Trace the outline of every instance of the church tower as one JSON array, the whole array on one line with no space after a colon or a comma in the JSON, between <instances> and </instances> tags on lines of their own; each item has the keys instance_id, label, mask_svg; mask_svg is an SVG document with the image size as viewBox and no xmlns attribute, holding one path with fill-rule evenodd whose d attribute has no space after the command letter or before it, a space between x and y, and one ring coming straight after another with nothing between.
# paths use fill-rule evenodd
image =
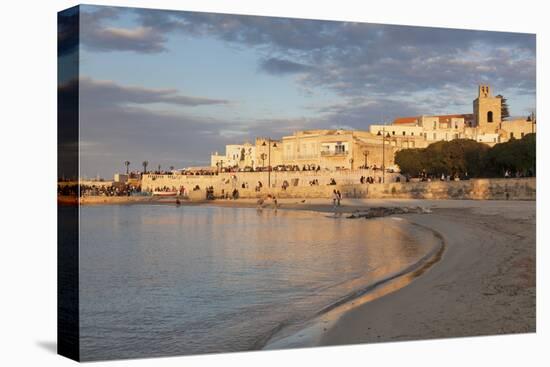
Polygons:
<instances>
[{"instance_id":1,"label":"church tower","mask_svg":"<svg viewBox=\"0 0 550 367\"><path fill-rule=\"evenodd\" d=\"M479 85L478 96L473 102L474 122L474 127L478 128L485 133L495 133L499 128L501 121L501 99L497 97L492 97L490 86L482 84L483 85Z\"/></svg>"}]
</instances>

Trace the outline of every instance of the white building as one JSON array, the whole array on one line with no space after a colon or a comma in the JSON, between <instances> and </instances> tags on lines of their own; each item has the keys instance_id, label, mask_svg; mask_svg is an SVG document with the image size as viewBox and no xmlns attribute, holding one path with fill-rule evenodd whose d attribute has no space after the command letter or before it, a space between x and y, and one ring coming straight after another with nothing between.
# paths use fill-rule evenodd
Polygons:
<instances>
[{"instance_id":1,"label":"white building","mask_svg":"<svg viewBox=\"0 0 550 367\"><path fill-rule=\"evenodd\" d=\"M244 168L248 167L255 168L257 164L256 159L256 146L247 142L243 144L236 144L226 145L225 150L225 154L220 154L216 152L211 155L211 166L220 168L234 168L232 167Z\"/></svg>"}]
</instances>

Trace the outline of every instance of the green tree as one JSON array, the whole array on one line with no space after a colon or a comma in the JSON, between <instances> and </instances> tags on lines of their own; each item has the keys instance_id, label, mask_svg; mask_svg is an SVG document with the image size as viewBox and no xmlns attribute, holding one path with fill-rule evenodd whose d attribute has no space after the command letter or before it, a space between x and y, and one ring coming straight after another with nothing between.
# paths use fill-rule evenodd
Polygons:
<instances>
[{"instance_id":1,"label":"green tree","mask_svg":"<svg viewBox=\"0 0 550 367\"><path fill-rule=\"evenodd\" d=\"M397 152L395 156L395 163L399 166L402 173L408 175L415 177L419 175L424 168L423 164L424 160L424 149L405 149Z\"/></svg>"},{"instance_id":2,"label":"green tree","mask_svg":"<svg viewBox=\"0 0 550 367\"><path fill-rule=\"evenodd\" d=\"M485 144L480 143L467 139L456 139L451 141L442 141L436 142L423 149L407 149L397 152L395 158L395 162L400 168L402 173L416 176L421 172L425 172L429 175L438 176L442 174L463 176L467 173L471 177L483 176L485 171L485 165L487 154L490 148Z\"/></svg>"},{"instance_id":3,"label":"green tree","mask_svg":"<svg viewBox=\"0 0 550 367\"><path fill-rule=\"evenodd\" d=\"M501 120L505 120L510 117L508 103L507 105L507 100L504 96L500 95L499 95L496 97L501 99Z\"/></svg>"},{"instance_id":4,"label":"green tree","mask_svg":"<svg viewBox=\"0 0 550 367\"><path fill-rule=\"evenodd\" d=\"M521 139L513 139L507 142L495 145L489 152L486 164L486 168L489 174L496 176L501 176L507 171L513 174L518 173L522 175L535 175L536 165L536 134L527 134Z\"/></svg>"}]
</instances>

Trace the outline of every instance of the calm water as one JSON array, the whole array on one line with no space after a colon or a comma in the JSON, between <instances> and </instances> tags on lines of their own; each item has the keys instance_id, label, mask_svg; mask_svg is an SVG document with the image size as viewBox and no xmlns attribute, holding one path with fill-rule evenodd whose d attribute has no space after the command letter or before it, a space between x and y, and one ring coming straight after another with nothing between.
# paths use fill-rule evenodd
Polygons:
<instances>
[{"instance_id":1,"label":"calm water","mask_svg":"<svg viewBox=\"0 0 550 367\"><path fill-rule=\"evenodd\" d=\"M81 208L81 278L80 282L81 312L81 357L86 360L125 358L248 350L256 347L281 325L294 325L313 316L316 312L346 295L413 263L430 251L435 242L424 231L405 222L387 218L373 220L336 218L326 214L307 212L205 207L136 206L90 206Z\"/></svg>"}]
</instances>

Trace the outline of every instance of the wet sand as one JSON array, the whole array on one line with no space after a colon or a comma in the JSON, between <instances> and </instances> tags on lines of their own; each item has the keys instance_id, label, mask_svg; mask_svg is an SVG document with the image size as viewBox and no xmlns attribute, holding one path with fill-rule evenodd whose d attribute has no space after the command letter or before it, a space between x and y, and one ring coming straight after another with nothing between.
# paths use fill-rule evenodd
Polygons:
<instances>
[{"instance_id":1,"label":"wet sand","mask_svg":"<svg viewBox=\"0 0 550 367\"><path fill-rule=\"evenodd\" d=\"M502 202L480 201L476 202L442 202L436 206L432 215L407 215L407 220L432 228L444 237L446 248L441 260L422 275L400 290L355 307L344 313L319 339L317 345L333 345L395 341L422 339L536 332L535 254L536 246L535 221L535 202Z\"/></svg>"},{"instance_id":2,"label":"wet sand","mask_svg":"<svg viewBox=\"0 0 550 367\"><path fill-rule=\"evenodd\" d=\"M344 199L341 206L334 209L330 199L278 199L279 209L307 210L349 213L373 207L419 207L431 209L431 214L402 214L405 219L433 230L441 235L445 243L445 251L440 259L414 280L386 285L384 290L378 290L346 304L337 314L335 319L320 320L321 324L286 343L271 346L276 348L289 346L302 347L321 345L335 345L500 334L536 332L536 262L535 201L447 200L387 199ZM257 207L256 199L240 199L192 203L182 202L182 205L210 205L234 207ZM172 203L173 199L154 200L154 203ZM273 208L273 203L265 202L265 209Z\"/></svg>"},{"instance_id":3,"label":"wet sand","mask_svg":"<svg viewBox=\"0 0 550 367\"><path fill-rule=\"evenodd\" d=\"M344 199L341 206L334 209L331 199L279 199L279 209L305 210L350 213L374 207L422 207L430 210L431 214L404 214L398 216L439 233L446 246L442 256L414 280L402 278L347 304L323 318L300 338L295 337L286 343L266 347L299 347L395 341L536 332L536 201L528 201L380 199ZM242 199L238 200L220 200L202 205L257 207L256 199ZM273 204L266 201L265 208L273 208Z\"/></svg>"}]
</instances>

